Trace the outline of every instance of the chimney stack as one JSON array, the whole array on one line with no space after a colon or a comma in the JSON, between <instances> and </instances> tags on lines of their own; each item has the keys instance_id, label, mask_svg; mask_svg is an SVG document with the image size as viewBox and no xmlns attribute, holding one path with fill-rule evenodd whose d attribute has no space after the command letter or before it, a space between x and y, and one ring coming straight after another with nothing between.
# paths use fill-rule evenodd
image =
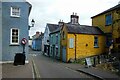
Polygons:
<instances>
[{"instance_id":1,"label":"chimney stack","mask_svg":"<svg viewBox=\"0 0 120 80\"><path fill-rule=\"evenodd\" d=\"M39 30L38 32L37 30L36 35L40 34Z\"/></svg>"},{"instance_id":2,"label":"chimney stack","mask_svg":"<svg viewBox=\"0 0 120 80\"><path fill-rule=\"evenodd\" d=\"M59 27L60 26L64 24L63 20L59 19L61 20L58 22Z\"/></svg>"},{"instance_id":3,"label":"chimney stack","mask_svg":"<svg viewBox=\"0 0 120 80\"><path fill-rule=\"evenodd\" d=\"M71 20L71 23L74 24L78 24L79 22L79 16L77 16L77 13L72 12L74 13L70 16Z\"/></svg>"}]
</instances>

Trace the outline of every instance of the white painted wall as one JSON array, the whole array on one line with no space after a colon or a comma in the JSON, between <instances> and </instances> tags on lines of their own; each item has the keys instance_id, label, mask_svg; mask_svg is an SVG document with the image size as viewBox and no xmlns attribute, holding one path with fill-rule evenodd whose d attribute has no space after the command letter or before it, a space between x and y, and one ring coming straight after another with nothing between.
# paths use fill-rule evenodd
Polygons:
<instances>
[{"instance_id":1,"label":"white painted wall","mask_svg":"<svg viewBox=\"0 0 120 80\"><path fill-rule=\"evenodd\" d=\"M46 26L44 34L44 39L43 37L44 41L44 45L48 45L50 44L46 41L49 40L49 36L50 32L48 26Z\"/></svg>"}]
</instances>

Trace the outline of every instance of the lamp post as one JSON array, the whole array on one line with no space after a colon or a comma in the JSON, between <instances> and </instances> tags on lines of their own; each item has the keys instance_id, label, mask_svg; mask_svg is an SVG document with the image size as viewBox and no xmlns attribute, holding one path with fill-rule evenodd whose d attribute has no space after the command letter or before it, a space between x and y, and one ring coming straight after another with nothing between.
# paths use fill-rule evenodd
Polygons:
<instances>
[{"instance_id":1,"label":"lamp post","mask_svg":"<svg viewBox=\"0 0 120 80\"><path fill-rule=\"evenodd\" d=\"M32 19L31 24L31 26L29 24L29 31L32 26L33 28L35 23L34 19Z\"/></svg>"}]
</instances>

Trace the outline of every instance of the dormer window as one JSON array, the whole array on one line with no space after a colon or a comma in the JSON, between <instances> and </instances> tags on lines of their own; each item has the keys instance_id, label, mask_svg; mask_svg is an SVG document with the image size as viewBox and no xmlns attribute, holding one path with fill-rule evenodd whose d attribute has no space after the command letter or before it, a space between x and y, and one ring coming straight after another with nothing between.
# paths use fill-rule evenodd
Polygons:
<instances>
[{"instance_id":1,"label":"dormer window","mask_svg":"<svg viewBox=\"0 0 120 80\"><path fill-rule=\"evenodd\" d=\"M11 7L11 17L20 17L20 8L16 7Z\"/></svg>"}]
</instances>

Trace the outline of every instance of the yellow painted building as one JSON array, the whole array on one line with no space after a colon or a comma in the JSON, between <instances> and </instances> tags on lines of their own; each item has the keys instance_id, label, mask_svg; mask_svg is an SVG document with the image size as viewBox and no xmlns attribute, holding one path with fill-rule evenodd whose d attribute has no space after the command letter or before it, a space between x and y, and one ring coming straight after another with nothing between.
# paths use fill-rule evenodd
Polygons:
<instances>
[{"instance_id":1,"label":"yellow painted building","mask_svg":"<svg viewBox=\"0 0 120 80\"><path fill-rule=\"evenodd\" d=\"M61 51L62 61L67 62L71 59L78 59L87 57L101 54L105 53L105 36L104 34L99 28L91 26L83 25L81 25L77 23L75 24L71 23L67 23L63 25L61 32Z\"/></svg>"},{"instance_id":2,"label":"yellow painted building","mask_svg":"<svg viewBox=\"0 0 120 80\"><path fill-rule=\"evenodd\" d=\"M106 35L106 47L109 47L111 44L113 40L113 44L114 46L113 47L114 51L120 51L120 4L117 5L99 14L92 17L92 26L98 26Z\"/></svg>"}]
</instances>

